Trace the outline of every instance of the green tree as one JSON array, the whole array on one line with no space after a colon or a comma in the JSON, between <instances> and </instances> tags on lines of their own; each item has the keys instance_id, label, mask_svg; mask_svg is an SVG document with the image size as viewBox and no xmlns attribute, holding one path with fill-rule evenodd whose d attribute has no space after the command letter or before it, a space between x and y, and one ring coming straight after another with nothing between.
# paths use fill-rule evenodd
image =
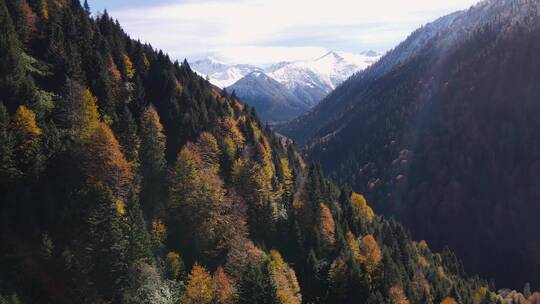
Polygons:
<instances>
[{"instance_id":1,"label":"green tree","mask_svg":"<svg viewBox=\"0 0 540 304\"><path fill-rule=\"evenodd\" d=\"M166 197L166 185L165 181L166 169L165 148L166 140L162 124L161 126L159 115L154 107L152 106L145 110L141 117L140 140L140 151L139 156L141 167L141 173L142 177L140 198L146 215L151 217L160 216L159 210L164 208Z\"/></svg>"},{"instance_id":2,"label":"green tree","mask_svg":"<svg viewBox=\"0 0 540 304\"><path fill-rule=\"evenodd\" d=\"M132 114L127 105L124 105L120 114L119 115L119 120L115 123L114 128L116 134L117 134L119 143L121 144L123 154L125 155L126 159L136 167L139 161L139 152L141 141L137 133L137 125L134 119Z\"/></svg>"},{"instance_id":3,"label":"green tree","mask_svg":"<svg viewBox=\"0 0 540 304\"><path fill-rule=\"evenodd\" d=\"M271 281L270 275L268 271L267 262L260 263L252 263L248 264L241 277L239 284L239 304L250 304L254 303L263 304L273 304L277 303L276 290Z\"/></svg>"},{"instance_id":4,"label":"green tree","mask_svg":"<svg viewBox=\"0 0 540 304\"><path fill-rule=\"evenodd\" d=\"M17 168L16 164L15 153L15 142L12 134L9 129L10 119L9 115L3 103L0 103L0 184L4 185L8 185L8 183L14 181L21 173Z\"/></svg>"},{"instance_id":5,"label":"green tree","mask_svg":"<svg viewBox=\"0 0 540 304\"><path fill-rule=\"evenodd\" d=\"M166 274L169 279L174 280L175 280L184 276L185 275L185 271L184 264L179 254L175 252L170 252L166 255L165 260L165 264Z\"/></svg>"},{"instance_id":6,"label":"green tree","mask_svg":"<svg viewBox=\"0 0 540 304\"><path fill-rule=\"evenodd\" d=\"M5 0L0 0L0 27L3 31L0 31L0 92L2 92L2 98L11 112L20 104L20 99L29 96L24 90L33 89L24 87L29 86L26 77L21 57L22 51L22 47L14 27L13 22L5 2Z\"/></svg>"}]
</instances>

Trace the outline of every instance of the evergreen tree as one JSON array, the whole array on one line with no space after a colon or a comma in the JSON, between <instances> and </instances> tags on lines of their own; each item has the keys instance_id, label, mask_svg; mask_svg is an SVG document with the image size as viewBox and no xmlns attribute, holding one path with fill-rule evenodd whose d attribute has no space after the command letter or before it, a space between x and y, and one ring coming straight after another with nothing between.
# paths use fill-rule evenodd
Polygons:
<instances>
[{"instance_id":1,"label":"evergreen tree","mask_svg":"<svg viewBox=\"0 0 540 304\"><path fill-rule=\"evenodd\" d=\"M165 179L166 169L165 148L166 140L163 127L160 122L159 115L152 105L141 115L140 140L140 151L139 156L141 167L142 182L141 183L141 204L147 216L152 217L159 216L163 210L166 198Z\"/></svg>"},{"instance_id":2,"label":"evergreen tree","mask_svg":"<svg viewBox=\"0 0 540 304\"><path fill-rule=\"evenodd\" d=\"M4 186L9 184L17 178L21 173L16 166L16 161L14 151L15 147L15 143L12 135L9 129L10 118L4 105L0 102L0 185Z\"/></svg>"},{"instance_id":3,"label":"evergreen tree","mask_svg":"<svg viewBox=\"0 0 540 304\"><path fill-rule=\"evenodd\" d=\"M239 284L239 304L249 304L253 303L266 304L273 304L277 302L275 295L276 291L273 285L272 285L269 273L265 263L257 264L250 263L248 264L241 277Z\"/></svg>"},{"instance_id":4,"label":"evergreen tree","mask_svg":"<svg viewBox=\"0 0 540 304\"><path fill-rule=\"evenodd\" d=\"M83 7L86 15L89 16L91 15L91 9L88 3L88 0L85 0L84 3Z\"/></svg>"}]
</instances>

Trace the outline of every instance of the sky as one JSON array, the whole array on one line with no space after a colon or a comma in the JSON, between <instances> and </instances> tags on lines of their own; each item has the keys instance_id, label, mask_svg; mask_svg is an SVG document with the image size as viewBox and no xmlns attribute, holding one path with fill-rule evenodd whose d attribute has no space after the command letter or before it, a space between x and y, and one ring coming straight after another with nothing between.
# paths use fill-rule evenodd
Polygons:
<instances>
[{"instance_id":1,"label":"sky","mask_svg":"<svg viewBox=\"0 0 540 304\"><path fill-rule=\"evenodd\" d=\"M467 9L479 0L274 0L88 0L92 10L96 15L106 9L112 17L119 20L125 30L133 38L150 43L153 47L162 49L175 59L186 58L191 61L207 57L212 57L228 63L243 63L261 65L283 61L302 60L319 57L331 50L335 51L358 52L372 50L384 53L402 41L415 29L425 24L453 11Z\"/></svg>"}]
</instances>

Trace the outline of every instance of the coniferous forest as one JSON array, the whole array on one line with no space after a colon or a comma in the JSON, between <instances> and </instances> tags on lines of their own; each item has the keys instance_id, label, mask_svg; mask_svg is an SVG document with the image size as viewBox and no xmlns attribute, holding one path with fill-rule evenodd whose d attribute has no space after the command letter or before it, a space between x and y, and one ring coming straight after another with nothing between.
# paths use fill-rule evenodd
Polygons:
<instances>
[{"instance_id":1,"label":"coniferous forest","mask_svg":"<svg viewBox=\"0 0 540 304\"><path fill-rule=\"evenodd\" d=\"M259 121L256 113L233 94L218 89L192 71L187 62L172 61L166 53L130 38L107 12L93 17L87 2L81 5L78 0L0 0L0 303L149 303L214 304L375 303L403 304L408 303L504 303L489 280L466 273L459 259L449 250L433 252L426 241L414 240L398 222L375 214L362 195L328 181L317 164L306 164L291 142L277 135ZM538 303L540 295L527 289L513 297L520 303Z\"/></svg>"}]
</instances>

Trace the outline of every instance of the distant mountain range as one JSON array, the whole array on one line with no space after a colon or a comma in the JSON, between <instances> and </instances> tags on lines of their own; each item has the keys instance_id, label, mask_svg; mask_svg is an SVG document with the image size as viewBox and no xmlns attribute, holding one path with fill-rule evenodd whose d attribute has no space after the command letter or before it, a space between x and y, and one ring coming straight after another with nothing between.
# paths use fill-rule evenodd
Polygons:
<instances>
[{"instance_id":1,"label":"distant mountain range","mask_svg":"<svg viewBox=\"0 0 540 304\"><path fill-rule=\"evenodd\" d=\"M230 92L234 91L243 101L255 107L263 120L273 122L286 121L296 117L306 112L349 77L355 73L365 69L378 60L382 55L373 51L362 52L358 54L332 51L317 59L292 62L280 62L265 68L244 64L229 64L210 58L196 61L191 64L192 69L204 77L208 77L209 81L218 87L225 88Z\"/></svg>"}]
</instances>

